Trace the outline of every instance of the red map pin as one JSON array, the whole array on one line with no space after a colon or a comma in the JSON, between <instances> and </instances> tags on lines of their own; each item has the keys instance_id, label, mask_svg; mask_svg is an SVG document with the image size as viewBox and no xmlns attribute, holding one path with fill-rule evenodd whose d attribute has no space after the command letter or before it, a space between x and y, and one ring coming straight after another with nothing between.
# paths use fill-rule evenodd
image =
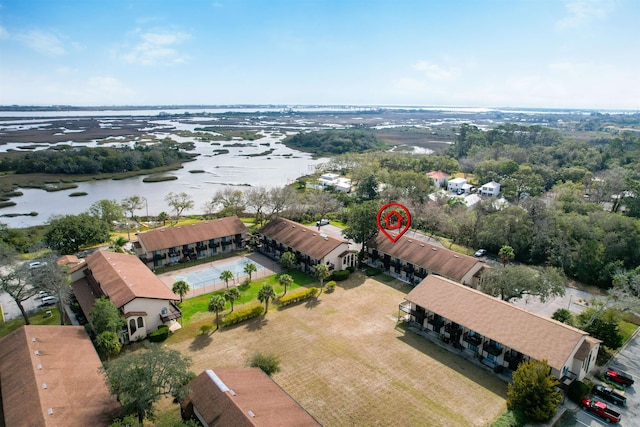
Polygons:
<instances>
[{"instance_id":1,"label":"red map pin","mask_svg":"<svg viewBox=\"0 0 640 427\"><path fill-rule=\"evenodd\" d=\"M377 224L380 231L390 240L394 243L409 229L411 221L411 217L410 213L406 207L396 202L391 202L381 207L377 214ZM390 231L398 231L395 235L390 233Z\"/></svg>"}]
</instances>

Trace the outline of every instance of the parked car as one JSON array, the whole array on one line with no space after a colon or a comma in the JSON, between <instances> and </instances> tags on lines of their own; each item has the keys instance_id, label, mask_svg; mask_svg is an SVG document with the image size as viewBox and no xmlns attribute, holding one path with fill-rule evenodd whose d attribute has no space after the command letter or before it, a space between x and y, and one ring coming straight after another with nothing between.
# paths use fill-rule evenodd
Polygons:
<instances>
[{"instance_id":1,"label":"parked car","mask_svg":"<svg viewBox=\"0 0 640 427\"><path fill-rule=\"evenodd\" d=\"M54 296L46 296L41 299L41 305L44 306L54 305L58 302L58 298Z\"/></svg>"},{"instance_id":2,"label":"parked car","mask_svg":"<svg viewBox=\"0 0 640 427\"><path fill-rule=\"evenodd\" d=\"M616 371L610 369L605 372L605 378L611 381L625 386L629 386L633 385L634 381L632 376L620 371Z\"/></svg>"},{"instance_id":3,"label":"parked car","mask_svg":"<svg viewBox=\"0 0 640 427\"><path fill-rule=\"evenodd\" d=\"M586 398L582 400L581 405L585 410L594 414L603 419L608 423L612 422L616 423L620 421L621 417L620 413L617 412L609 408L605 403L590 398Z\"/></svg>"},{"instance_id":4,"label":"parked car","mask_svg":"<svg viewBox=\"0 0 640 427\"><path fill-rule=\"evenodd\" d=\"M593 394L600 397L605 400L610 402L616 405L622 406L626 404L626 398L621 394L612 388L598 384L593 387Z\"/></svg>"},{"instance_id":5,"label":"parked car","mask_svg":"<svg viewBox=\"0 0 640 427\"><path fill-rule=\"evenodd\" d=\"M34 261L29 263L29 268L31 269L35 269L43 267L47 265L47 262Z\"/></svg>"},{"instance_id":6,"label":"parked car","mask_svg":"<svg viewBox=\"0 0 640 427\"><path fill-rule=\"evenodd\" d=\"M321 226L330 224L330 221L327 219L322 219L316 222L317 227L318 226Z\"/></svg>"},{"instance_id":7,"label":"parked car","mask_svg":"<svg viewBox=\"0 0 640 427\"><path fill-rule=\"evenodd\" d=\"M481 257L485 255L486 255L487 252L486 249L478 249L474 254L475 257Z\"/></svg>"}]
</instances>

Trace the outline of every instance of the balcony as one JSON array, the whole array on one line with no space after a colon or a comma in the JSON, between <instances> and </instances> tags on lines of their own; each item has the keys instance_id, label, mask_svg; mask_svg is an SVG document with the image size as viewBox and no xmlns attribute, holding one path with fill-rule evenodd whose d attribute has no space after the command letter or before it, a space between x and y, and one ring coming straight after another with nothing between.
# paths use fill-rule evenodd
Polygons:
<instances>
[{"instance_id":1,"label":"balcony","mask_svg":"<svg viewBox=\"0 0 640 427\"><path fill-rule=\"evenodd\" d=\"M436 315L432 315L428 317L428 324L432 324L434 331L440 331L445 322L444 321L440 316Z\"/></svg>"},{"instance_id":2,"label":"balcony","mask_svg":"<svg viewBox=\"0 0 640 427\"><path fill-rule=\"evenodd\" d=\"M463 341L464 341L471 345L476 346L480 345L482 343L483 339L481 336L477 335L470 335L469 332L465 332L463 336Z\"/></svg>"},{"instance_id":3,"label":"balcony","mask_svg":"<svg viewBox=\"0 0 640 427\"><path fill-rule=\"evenodd\" d=\"M174 320L182 317L181 311L180 310L175 304L171 303L170 303L169 307L164 307L161 312L160 317L163 323L165 323L171 320Z\"/></svg>"},{"instance_id":4,"label":"balcony","mask_svg":"<svg viewBox=\"0 0 640 427\"><path fill-rule=\"evenodd\" d=\"M498 356L503 353L503 348L499 347L494 343L489 342L485 342L483 345L483 351L485 351L490 354L494 356Z\"/></svg>"},{"instance_id":5,"label":"balcony","mask_svg":"<svg viewBox=\"0 0 640 427\"><path fill-rule=\"evenodd\" d=\"M516 365L520 363L523 359L523 355L520 353L514 350L510 350L510 351L505 352L504 359L505 362Z\"/></svg>"},{"instance_id":6,"label":"balcony","mask_svg":"<svg viewBox=\"0 0 640 427\"><path fill-rule=\"evenodd\" d=\"M157 261L161 260L166 259L166 254L154 254L153 257L153 261Z\"/></svg>"},{"instance_id":7,"label":"balcony","mask_svg":"<svg viewBox=\"0 0 640 427\"><path fill-rule=\"evenodd\" d=\"M460 326L452 322L451 323L447 323L445 326L445 332L451 334L455 334L455 333L460 331L461 330Z\"/></svg>"},{"instance_id":8,"label":"balcony","mask_svg":"<svg viewBox=\"0 0 640 427\"><path fill-rule=\"evenodd\" d=\"M409 274L413 273L414 269L414 268L413 264L409 264L411 263L404 265L403 270L408 274Z\"/></svg>"}]
</instances>

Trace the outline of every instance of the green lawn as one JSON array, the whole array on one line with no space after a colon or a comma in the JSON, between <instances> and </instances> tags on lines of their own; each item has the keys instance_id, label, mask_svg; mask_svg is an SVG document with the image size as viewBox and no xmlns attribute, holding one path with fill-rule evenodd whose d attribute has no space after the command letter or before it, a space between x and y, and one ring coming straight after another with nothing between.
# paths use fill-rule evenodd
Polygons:
<instances>
[{"instance_id":1,"label":"green lawn","mask_svg":"<svg viewBox=\"0 0 640 427\"><path fill-rule=\"evenodd\" d=\"M50 308L46 308L39 312L30 316L30 322L34 325L60 325L60 316L57 308L52 307ZM25 324L24 320L21 316L19 319L10 320L0 324L0 338L5 336L18 329ZM51 317L45 317L46 311L51 310Z\"/></svg>"},{"instance_id":2,"label":"green lawn","mask_svg":"<svg viewBox=\"0 0 640 427\"><path fill-rule=\"evenodd\" d=\"M277 279L278 275L275 274L258 280L253 281L248 285L242 285L238 286L241 296L240 300L235 302L236 306L252 301L257 301L257 294L264 284L271 284L274 288L278 297L284 292L284 288L279 284ZM182 317L184 323L188 323L196 313L208 313L208 303L212 295L217 294L224 295L224 290L220 290L191 298L183 301L181 305ZM298 270L293 270L286 273L292 276L294 280L293 284L288 287L288 291L301 287L306 287L319 281L315 278ZM230 303L227 302L225 309L230 309Z\"/></svg>"},{"instance_id":3,"label":"green lawn","mask_svg":"<svg viewBox=\"0 0 640 427\"><path fill-rule=\"evenodd\" d=\"M624 321L620 321L619 324L619 328L620 332L623 337L623 344L627 342L631 337L635 331L638 327L637 325Z\"/></svg>"}]
</instances>

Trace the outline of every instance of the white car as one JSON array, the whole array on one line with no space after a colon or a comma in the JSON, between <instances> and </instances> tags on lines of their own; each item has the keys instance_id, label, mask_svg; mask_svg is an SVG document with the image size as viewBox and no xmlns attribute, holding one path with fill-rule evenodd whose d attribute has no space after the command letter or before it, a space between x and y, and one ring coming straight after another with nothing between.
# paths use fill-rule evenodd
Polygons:
<instances>
[{"instance_id":1,"label":"white car","mask_svg":"<svg viewBox=\"0 0 640 427\"><path fill-rule=\"evenodd\" d=\"M46 296L41 299L41 305L43 306L54 305L58 302L58 298L54 296Z\"/></svg>"},{"instance_id":2,"label":"white car","mask_svg":"<svg viewBox=\"0 0 640 427\"><path fill-rule=\"evenodd\" d=\"M474 255L476 257L481 257L485 255L486 255L487 251L484 249L480 249L476 251Z\"/></svg>"},{"instance_id":3,"label":"white car","mask_svg":"<svg viewBox=\"0 0 640 427\"><path fill-rule=\"evenodd\" d=\"M34 261L29 263L29 268L34 269L43 267L47 265L47 262Z\"/></svg>"},{"instance_id":4,"label":"white car","mask_svg":"<svg viewBox=\"0 0 640 427\"><path fill-rule=\"evenodd\" d=\"M322 219L316 222L317 227L318 226L321 226L330 224L330 221L327 219Z\"/></svg>"}]
</instances>

